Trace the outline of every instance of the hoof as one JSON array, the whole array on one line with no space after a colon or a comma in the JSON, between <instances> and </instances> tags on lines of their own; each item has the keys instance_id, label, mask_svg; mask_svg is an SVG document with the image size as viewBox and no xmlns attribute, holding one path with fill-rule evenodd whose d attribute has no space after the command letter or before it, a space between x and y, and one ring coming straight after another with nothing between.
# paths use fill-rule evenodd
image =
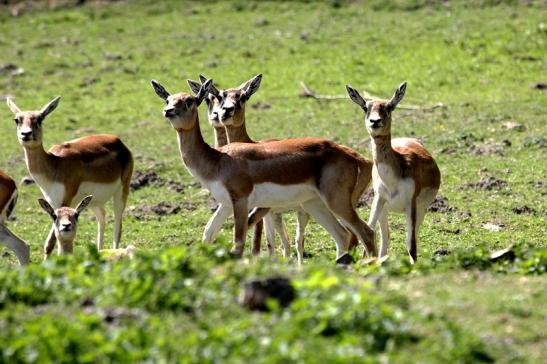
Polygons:
<instances>
[{"instance_id":1,"label":"hoof","mask_svg":"<svg viewBox=\"0 0 547 364\"><path fill-rule=\"evenodd\" d=\"M240 249L231 249L229 253L232 257L237 258L241 258L243 254L243 251Z\"/></svg>"},{"instance_id":2,"label":"hoof","mask_svg":"<svg viewBox=\"0 0 547 364\"><path fill-rule=\"evenodd\" d=\"M339 265L346 266L351 264L354 263L354 260L352 256L348 253L347 253L343 255L336 260L336 264Z\"/></svg>"}]
</instances>

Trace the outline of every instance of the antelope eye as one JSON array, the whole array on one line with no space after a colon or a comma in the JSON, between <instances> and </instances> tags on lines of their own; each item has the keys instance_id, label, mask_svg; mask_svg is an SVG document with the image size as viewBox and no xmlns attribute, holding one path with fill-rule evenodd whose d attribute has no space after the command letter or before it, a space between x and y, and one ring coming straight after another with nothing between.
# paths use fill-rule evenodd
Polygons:
<instances>
[{"instance_id":1,"label":"antelope eye","mask_svg":"<svg viewBox=\"0 0 547 364\"><path fill-rule=\"evenodd\" d=\"M186 108L190 108L192 106L193 102L193 100L191 99L187 99L185 102L185 106Z\"/></svg>"}]
</instances>

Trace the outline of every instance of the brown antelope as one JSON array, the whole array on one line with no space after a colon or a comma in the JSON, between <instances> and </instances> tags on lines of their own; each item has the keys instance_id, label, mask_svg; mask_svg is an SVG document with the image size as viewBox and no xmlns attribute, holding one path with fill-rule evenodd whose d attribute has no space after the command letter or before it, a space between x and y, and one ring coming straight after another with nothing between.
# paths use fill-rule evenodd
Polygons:
<instances>
[{"instance_id":1,"label":"brown antelope","mask_svg":"<svg viewBox=\"0 0 547 364\"><path fill-rule=\"evenodd\" d=\"M17 201L18 193L15 182L6 174L0 170L0 243L5 245L12 250L13 250L20 264L25 265L29 263L30 248L28 244L27 244L15 235L5 226L5 223L12 213L15 207Z\"/></svg>"},{"instance_id":2,"label":"brown antelope","mask_svg":"<svg viewBox=\"0 0 547 364\"><path fill-rule=\"evenodd\" d=\"M215 147L218 148L232 142L257 143L247 134L245 123L245 104L260 87L262 75L260 74L236 88L232 88L220 91L212 84L210 92L205 99L208 109L208 118L215 131ZM277 209L264 215L264 223L270 256L272 255L275 244L275 233L279 234L283 245L284 255L287 259L290 255L290 244L288 234L283 222L281 213L287 209ZM305 228L309 220L309 216L303 209L295 208L297 212L297 233L295 242L299 264L303 264L303 245ZM202 83L208 80L200 74L200 82L188 80L190 87L194 93L198 93ZM253 253L257 255L260 251L260 234L255 234L253 241ZM221 227L213 227L208 223L207 228L214 231L203 235L213 241ZM250 223L261 223L261 219L251 218ZM250 216L255 217L255 212ZM269 212L269 208L264 211Z\"/></svg>"},{"instance_id":3,"label":"brown antelope","mask_svg":"<svg viewBox=\"0 0 547 364\"><path fill-rule=\"evenodd\" d=\"M407 227L407 249L412 263L417 262L417 238L420 225L423 221L426 210L435 197L440 186L441 176L437 164L429 153L418 140L409 138L401 138L391 139L391 130L392 112L404 96L406 88L406 81L399 86L390 101L382 100L365 101L356 90L346 84L347 91L352 101L359 105L365 113L365 126L371 138L374 164L373 171L373 180L374 196L369 223L373 229L379 221L381 240L380 258L386 255L389 243L389 231L387 214L390 210L406 213Z\"/></svg>"},{"instance_id":4,"label":"brown antelope","mask_svg":"<svg viewBox=\"0 0 547 364\"><path fill-rule=\"evenodd\" d=\"M90 195L83 198L75 208L67 207L62 207L55 209L44 199L39 199L38 201L40 205L49 215L53 219L54 233L59 243L58 248L58 255L69 254L73 254L73 244L77 231L79 215L89 204L92 200L93 196Z\"/></svg>"},{"instance_id":5,"label":"brown antelope","mask_svg":"<svg viewBox=\"0 0 547 364\"><path fill-rule=\"evenodd\" d=\"M60 255L73 253L74 242L77 231L79 217L81 213L89 204L92 200L93 196L90 195L85 197L75 208L63 207L55 209L44 199L38 199L39 203L44 210L53 220L55 231L55 236L59 242L58 253ZM115 261L125 258L132 259L137 249L132 245L128 245L126 248L106 249L99 250L99 253L108 260Z\"/></svg>"},{"instance_id":6,"label":"brown antelope","mask_svg":"<svg viewBox=\"0 0 547 364\"><path fill-rule=\"evenodd\" d=\"M357 185L359 175L366 172L367 161L349 148L340 146L329 140L312 138L275 141L264 143L231 143L217 150L205 143L199 125L198 107L209 92L212 80L206 81L195 96L183 92L171 95L154 79L152 85L157 95L166 102L163 113L177 133L179 147L182 159L190 173L204 184L221 205L213 218L223 222L233 213L235 222L234 246L230 253L240 257L243 253L247 228L247 215L250 208L261 206L272 207L285 207L288 201L299 204L333 235L337 243L337 262L346 262L351 258L347 253L349 233L336 219L333 213L359 237L369 255L376 255L372 231L358 216L353 206L365 188Z\"/></svg>"},{"instance_id":7,"label":"brown antelope","mask_svg":"<svg viewBox=\"0 0 547 364\"><path fill-rule=\"evenodd\" d=\"M61 97L57 97L39 111L21 111L11 99L7 100L8 107L14 113L18 139L24 150L26 163L29 173L36 182L48 203L55 208L71 206L88 194L94 196L90 206L93 210L98 222L97 248L102 250L105 222L104 204L112 198L115 218L113 244L118 249L122 230L122 217L125 209L133 167L133 160L131 152L118 137L108 134L88 136L55 145L46 152L42 143L42 124L46 116L57 107ZM55 245L54 225L52 226L44 246L45 259L50 255Z\"/></svg>"}]
</instances>

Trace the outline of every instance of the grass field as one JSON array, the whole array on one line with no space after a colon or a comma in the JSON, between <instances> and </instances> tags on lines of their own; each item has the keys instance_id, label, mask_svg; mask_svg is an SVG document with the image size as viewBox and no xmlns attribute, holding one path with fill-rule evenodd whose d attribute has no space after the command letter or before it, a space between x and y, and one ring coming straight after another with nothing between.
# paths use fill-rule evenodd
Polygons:
<instances>
[{"instance_id":1,"label":"grass field","mask_svg":"<svg viewBox=\"0 0 547 364\"><path fill-rule=\"evenodd\" d=\"M268 2L220 2L136 1L34 10L13 18L6 7L0 7L0 96L12 95L21 109L39 109L57 95L63 96L60 105L44 122L44 146L95 133L117 133L134 152L136 172L156 172L164 181L131 192L124 222L123 245L132 244L142 251L140 259L115 265L101 261L92 254L97 224L89 211L81 217L74 258L39 265L50 221L36 201L41 194L36 185L20 186L20 199L10 229L31 244L33 267L18 270L14 256L6 252L0 260L0 338L0 362L29 361L119 361L131 352L132 361L199 362L316 362L321 359L336 362L473 362L477 361L538 362L547 356L546 329L547 200L546 94L538 85L546 82L546 7L541 1L392 1ZM237 86L258 73L263 73L262 86L247 105L247 129L254 139L318 136L344 143L370 158L370 146L361 111L348 98L328 101L300 97L301 81L321 95L345 95L345 83L387 99L404 79L409 83L403 104L420 106L415 110L402 109L394 112L393 135L419 137L437 160L443 176L440 194L445 204L426 216L419 239L419 262L413 270L406 261L404 216L390 215L392 238L389 261L382 268L355 263L349 272L334 268L335 242L320 226L311 222L306 234L306 267L297 270L295 256L288 261L268 259L265 250L261 259L229 260L223 251L200 246L201 235L212 210L208 196L181 164L174 131L161 116L162 104L148 83L154 77L172 92L189 90L185 80L201 73L211 77L220 88ZM249 313L235 302L239 284L252 276L292 276L300 296L289 309L263 314ZM17 180L28 175L9 108L0 106L0 167ZM516 243L518 259L513 263L490 263L488 253ZM230 248L233 222L228 221L215 247ZM206 139L212 144L212 132L201 109L201 123ZM112 235L112 211L108 205L107 246ZM105 312L117 309L124 314L109 323ZM287 214L285 221L294 237L294 215ZM21 75L3 66L10 63L25 70ZM362 219L368 219L369 204L358 209ZM87 296L94 297L91 308L79 305ZM484 229L486 223L497 225L500 231ZM66 340L54 340L66 332Z\"/></svg>"}]
</instances>

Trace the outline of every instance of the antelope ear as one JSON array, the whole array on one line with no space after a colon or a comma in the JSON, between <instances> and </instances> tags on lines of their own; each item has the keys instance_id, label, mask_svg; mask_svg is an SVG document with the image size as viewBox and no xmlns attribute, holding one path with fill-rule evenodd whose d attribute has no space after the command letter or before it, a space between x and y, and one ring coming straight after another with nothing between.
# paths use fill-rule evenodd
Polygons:
<instances>
[{"instance_id":1,"label":"antelope ear","mask_svg":"<svg viewBox=\"0 0 547 364\"><path fill-rule=\"evenodd\" d=\"M367 107L366 102L358 92L358 91L349 85L346 85L346 89L349 96L351 100L361 107L365 112L367 111Z\"/></svg>"},{"instance_id":2,"label":"antelope ear","mask_svg":"<svg viewBox=\"0 0 547 364\"><path fill-rule=\"evenodd\" d=\"M54 221L56 217L53 208L45 199L40 198L38 201L40 205L50 216Z\"/></svg>"},{"instance_id":3,"label":"antelope ear","mask_svg":"<svg viewBox=\"0 0 547 364\"><path fill-rule=\"evenodd\" d=\"M243 102L247 101L259 88L261 83L262 78L262 74L258 74L253 78L243 84L244 85L239 87L243 92L242 97Z\"/></svg>"},{"instance_id":4,"label":"antelope ear","mask_svg":"<svg viewBox=\"0 0 547 364\"><path fill-rule=\"evenodd\" d=\"M167 99L170 95L168 91L158 82L156 80L152 80L151 83L157 95L164 100L168 100Z\"/></svg>"},{"instance_id":5,"label":"antelope ear","mask_svg":"<svg viewBox=\"0 0 547 364\"><path fill-rule=\"evenodd\" d=\"M204 99L211 90L211 87L213 83L213 79L209 79L202 84L199 91L198 92L195 97L196 103L198 107Z\"/></svg>"},{"instance_id":6,"label":"antelope ear","mask_svg":"<svg viewBox=\"0 0 547 364\"><path fill-rule=\"evenodd\" d=\"M59 96L55 98L46 105L44 106L40 112L40 117L42 120L49 114L53 111L55 110L58 105L61 98L60 96Z\"/></svg>"},{"instance_id":7,"label":"antelope ear","mask_svg":"<svg viewBox=\"0 0 547 364\"><path fill-rule=\"evenodd\" d=\"M19 108L13 101L9 96L6 101L7 103L7 105L12 112L13 114L17 114L21 112L21 111Z\"/></svg>"},{"instance_id":8,"label":"antelope ear","mask_svg":"<svg viewBox=\"0 0 547 364\"><path fill-rule=\"evenodd\" d=\"M207 81L207 79L204 75L200 74L199 77L200 82L203 83Z\"/></svg>"},{"instance_id":9,"label":"antelope ear","mask_svg":"<svg viewBox=\"0 0 547 364\"><path fill-rule=\"evenodd\" d=\"M199 91L201 87L201 83L200 82L189 79L188 78L187 82L190 88L194 94L197 94Z\"/></svg>"},{"instance_id":10,"label":"antelope ear","mask_svg":"<svg viewBox=\"0 0 547 364\"><path fill-rule=\"evenodd\" d=\"M93 198L93 196L91 195L87 195L89 196L84 197L81 202L77 205L76 210L77 214L79 215L89 204Z\"/></svg>"},{"instance_id":11,"label":"antelope ear","mask_svg":"<svg viewBox=\"0 0 547 364\"><path fill-rule=\"evenodd\" d=\"M405 94L406 90L407 82L405 81L398 87L394 94L392 98L388 103L387 106L389 110L390 111L394 110L397 105L403 98Z\"/></svg>"}]
</instances>

